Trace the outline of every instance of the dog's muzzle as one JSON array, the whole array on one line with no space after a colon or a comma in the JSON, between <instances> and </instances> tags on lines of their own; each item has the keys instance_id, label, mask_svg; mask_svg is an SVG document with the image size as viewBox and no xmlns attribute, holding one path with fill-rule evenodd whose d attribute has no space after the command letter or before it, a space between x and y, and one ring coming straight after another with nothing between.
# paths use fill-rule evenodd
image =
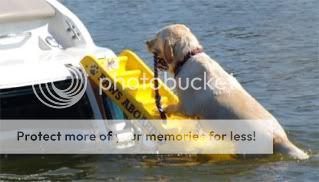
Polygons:
<instances>
[{"instance_id":1,"label":"dog's muzzle","mask_svg":"<svg viewBox=\"0 0 319 182\"><path fill-rule=\"evenodd\" d=\"M166 71L170 68L169 67L167 63L163 58L159 58L156 54L154 54L155 60L157 63L157 68L162 71Z\"/></svg>"},{"instance_id":2,"label":"dog's muzzle","mask_svg":"<svg viewBox=\"0 0 319 182\"><path fill-rule=\"evenodd\" d=\"M169 69L168 65L164 59L159 58L157 61L158 61L158 62L157 66L159 70L164 71L168 70Z\"/></svg>"}]
</instances>

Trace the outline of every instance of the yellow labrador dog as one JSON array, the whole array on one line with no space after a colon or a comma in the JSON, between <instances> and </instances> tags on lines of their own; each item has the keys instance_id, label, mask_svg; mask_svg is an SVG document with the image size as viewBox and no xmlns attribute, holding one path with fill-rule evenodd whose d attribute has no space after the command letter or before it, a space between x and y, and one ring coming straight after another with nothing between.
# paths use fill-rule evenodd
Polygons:
<instances>
[{"instance_id":1,"label":"yellow labrador dog","mask_svg":"<svg viewBox=\"0 0 319 182\"><path fill-rule=\"evenodd\" d=\"M159 60L160 68L166 69L175 76L175 80L191 80L197 78L196 85L195 81L186 89L182 89L177 86L176 90L180 101L180 105L173 105L169 106L165 109L167 113L171 113L177 111L183 112L190 116L196 116L202 119L230 119L253 120L265 120L269 121L269 127L273 129L274 150L286 154L294 158L301 159L307 159L308 155L291 143L282 127L272 114L270 113L249 94L232 75L228 74L219 64L203 52L202 46L197 39L185 25L175 24L163 28L157 33L155 38L146 42L148 51L153 54L157 54ZM211 80L210 84L204 85L200 85L199 79Z\"/></svg>"}]
</instances>

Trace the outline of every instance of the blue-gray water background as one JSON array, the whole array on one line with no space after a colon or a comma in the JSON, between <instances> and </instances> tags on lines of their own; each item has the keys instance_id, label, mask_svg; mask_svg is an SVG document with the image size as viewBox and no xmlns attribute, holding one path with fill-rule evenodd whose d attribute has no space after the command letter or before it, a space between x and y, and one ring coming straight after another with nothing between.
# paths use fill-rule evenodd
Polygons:
<instances>
[{"instance_id":1,"label":"blue-gray water background","mask_svg":"<svg viewBox=\"0 0 319 182\"><path fill-rule=\"evenodd\" d=\"M290 179L299 181L318 180L319 174L319 67L319 0L313 0L258 0L254 1L242 0L175 0L166 1L136 0L106 1L102 0L64 0L64 4L80 17L91 33L97 45L110 48L117 53L126 48L132 49L151 65L151 56L146 52L144 43L146 39L152 37L159 28L172 23L182 23L188 25L204 46L206 53L219 62L228 72L232 72L248 91L279 119L292 141L312 155L310 159L306 161L261 159L257 160L244 160L222 163L182 161L178 159L166 159L162 157L130 156L33 156L26 158L19 158L6 163L6 172L1 178L12 179L46 180L83 179L118 180L195 180L258 180L273 181Z\"/></svg>"}]
</instances>

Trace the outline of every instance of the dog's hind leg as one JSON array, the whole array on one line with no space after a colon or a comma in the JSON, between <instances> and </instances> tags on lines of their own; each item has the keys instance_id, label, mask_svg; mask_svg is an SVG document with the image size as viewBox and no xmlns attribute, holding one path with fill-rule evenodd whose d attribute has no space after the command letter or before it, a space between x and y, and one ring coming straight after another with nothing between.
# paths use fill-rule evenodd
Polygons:
<instances>
[{"instance_id":1,"label":"dog's hind leg","mask_svg":"<svg viewBox=\"0 0 319 182\"><path fill-rule=\"evenodd\" d=\"M307 154L292 143L288 140L287 140L284 142L278 143L274 145L274 147L275 151L281 153L286 154L295 159L299 159L301 160L308 159L309 157L309 155Z\"/></svg>"}]
</instances>

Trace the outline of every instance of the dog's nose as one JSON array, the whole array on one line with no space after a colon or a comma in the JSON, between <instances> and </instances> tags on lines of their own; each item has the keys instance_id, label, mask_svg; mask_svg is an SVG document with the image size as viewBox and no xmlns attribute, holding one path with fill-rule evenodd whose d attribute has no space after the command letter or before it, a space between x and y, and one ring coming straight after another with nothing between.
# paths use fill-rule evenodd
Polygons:
<instances>
[{"instance_id":1,"label":"dog's nose","mask_svg":"<svg viewBox=\"0 0 319 182\"><path fill-rule=\"evenodd\" d=\"M145 43L145 44L149 46L150 42L148 39Z\"/></svg>"}]
</instances>

